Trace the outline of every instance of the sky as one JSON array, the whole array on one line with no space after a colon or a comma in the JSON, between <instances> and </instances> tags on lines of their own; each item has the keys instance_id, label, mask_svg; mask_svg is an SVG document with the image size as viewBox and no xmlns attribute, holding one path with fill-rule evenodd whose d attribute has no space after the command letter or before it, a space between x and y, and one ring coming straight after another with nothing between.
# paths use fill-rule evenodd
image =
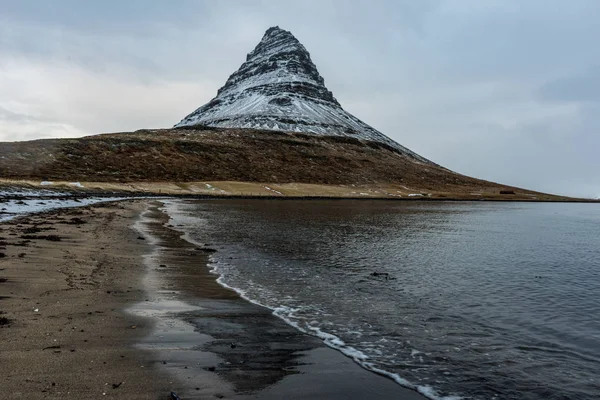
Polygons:
<instances>
[{"instance_id":1,"label":"sky","mask_svg":"<svg viewBox=\"0 0 600 400\"><path fill-rule=\"evenodd\" d=\"M0 141L16 141L56 137L76 137L99 133L170 127L211 99L257 44L267 28L277 25L291 32L305 45L327 86L346 110L410 149L454 171L479 178L540 191L582 197L600 197L600 1L594 0L317 0L195 0L108 0L91 2L75 0L0 0Z\"/></svg>"}]
</instances>

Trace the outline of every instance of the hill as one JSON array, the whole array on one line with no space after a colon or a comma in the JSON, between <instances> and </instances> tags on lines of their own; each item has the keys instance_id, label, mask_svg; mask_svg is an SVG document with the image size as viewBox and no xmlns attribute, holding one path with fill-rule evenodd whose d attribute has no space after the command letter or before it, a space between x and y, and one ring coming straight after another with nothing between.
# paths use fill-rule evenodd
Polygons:
<instances>
[{"instance_id":1,"label":"hill","mask_svg":"<svg viewBox=\"0 0 600 400\"><path fill-rule=\"evenodd\" d=\"M339 136L321 136L292 132L278 132L250 129L190 127L177 129L144 130L128 133L103 134L74 139L47 139L24 142L0 143L0 176L6 180L25 182L37 185L42 181L63 182L80 182L85 188L127 191L133 190L157 193L206 194L236 195L247 194L308 196L315 195L353 197L398 197L425 198L559 200L565 198L502 185L461 175L434 164L427 164L384 143Z\"/></svg>"}]
</instances>

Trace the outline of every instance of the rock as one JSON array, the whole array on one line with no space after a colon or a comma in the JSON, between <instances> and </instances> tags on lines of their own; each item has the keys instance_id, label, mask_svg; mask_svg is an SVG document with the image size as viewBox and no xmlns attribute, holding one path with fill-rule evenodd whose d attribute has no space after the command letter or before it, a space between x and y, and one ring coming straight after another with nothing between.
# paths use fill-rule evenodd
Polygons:
<instances>
[{"instance_id":1,"label":"rock","mask_svg":"<svg viewBox=\"0 0 600 400\"><path fill-rule=\"evenodd\" d=\"M219 89L216 97L187 116L174 127L179 128L191 127L196 130L205 127L236 128L248 128L307 133L311 135L332 135L356 144L363 140L374 141L427 164L433 163L397 143L344 110L326 86L307 50L290 32L277 27L267 29L262 39L238 70L230 76L224 86Z\"/></svg>"},{"instance_id":2,"label":"rock","mask_svg":"<svg viewBox=\"0 0 600 400\"><path fill-rule=\"evenodd\" d=\"M371 273L371 275L376 277L381 276L389 276L389 273L383 272L375 272Z\"/></svg>"}]
</instances>

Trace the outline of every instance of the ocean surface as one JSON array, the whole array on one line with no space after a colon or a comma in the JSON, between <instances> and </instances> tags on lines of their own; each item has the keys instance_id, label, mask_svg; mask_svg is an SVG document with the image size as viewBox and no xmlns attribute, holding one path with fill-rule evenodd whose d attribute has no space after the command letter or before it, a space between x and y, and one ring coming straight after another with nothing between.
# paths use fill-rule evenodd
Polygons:
<instances>
[{"instance_id":1,"label":"ocean surface","mask_svg":"<svg viewBox=\"0 0 600 400\"><path fill-rule=\"evenodd\" d=\"M234 288L247 299L273 309L274 313L299 329L317 336L364 366L434 398L497 399L600 399L600 206L596 204L499 203L480 202L450 203L330 200L310 201L221 200L217 201L171 201L165 203L175 227L185 232L188 239L215 249L211 266L222 284Z\"/></svg>"}]
</instances>

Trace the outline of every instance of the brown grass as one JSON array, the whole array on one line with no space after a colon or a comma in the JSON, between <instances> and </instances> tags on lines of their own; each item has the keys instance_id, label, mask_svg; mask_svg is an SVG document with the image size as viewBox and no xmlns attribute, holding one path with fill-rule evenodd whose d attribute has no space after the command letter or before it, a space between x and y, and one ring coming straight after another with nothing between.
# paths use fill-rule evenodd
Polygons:
<instances>
[{"instance_id":1,"label":"brown grass","mask_svg":"<svg viewBox=\"0 0 600 400\"><path fill-rule=\"evenodd\" d=\"M426 197L449 198L469 198L528 199L533 200L562 198L463 176L433 164L424 164L377 143L330 136L322 137L303 134L241 129L225 129L199 128L192 129L142 130L130 133L103 134L76 139L52 139L0 144L0 177L39 184L39 180L67 182L80 181L89 189L138 191L169 194L256 195L279 195L290 196L321 195L339 197L406 197L410 194L422 194ZM516 193L500 195L500 191L512 191Z\"/></svg>"}]
</instances>

